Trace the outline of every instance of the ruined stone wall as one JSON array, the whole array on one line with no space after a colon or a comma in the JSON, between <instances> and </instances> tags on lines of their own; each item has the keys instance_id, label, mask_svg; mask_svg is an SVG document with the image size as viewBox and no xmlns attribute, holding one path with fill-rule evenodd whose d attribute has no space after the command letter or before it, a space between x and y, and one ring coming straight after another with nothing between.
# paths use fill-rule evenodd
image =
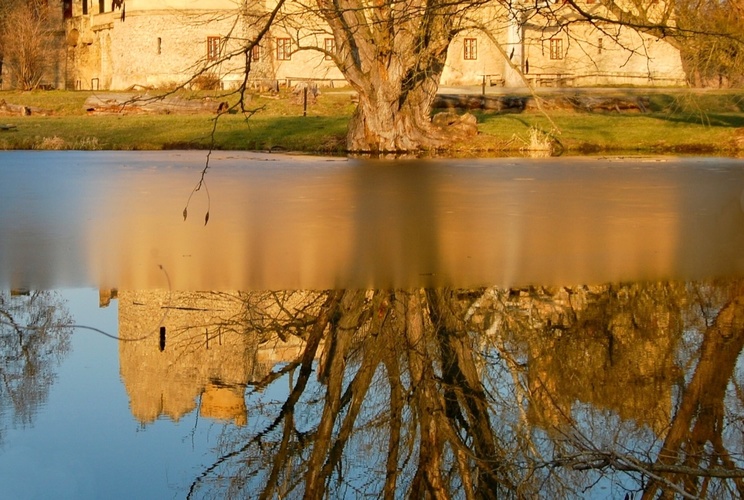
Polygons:
<instances>
[{"instance_id":1,"label":"ruined stone wall","mask_svg":"<svg viewBox=\"0 0 744 500\"><path fill-rule=\"evenodd\" d=\"M139 10L128 8L124 19L119 11L76 17L68 21L68 36L70 40L69 61L72 68L67 80L80 89L127 89L135 86L167 88L184 82L205 68L209 64L207 48L208 37L219 38L220 54L235 50L238 39L233 43L226 42L226 35L231 34L238 38L243 36L240 26L235 23L238 11L223 11ZM209 75L224 81L236 81L243 73L242 58L231 60L208 70Z\"/></svg>"},{"instance_id":2,"label":"ruined stone wall","mask_svg":"<svg viewBox=\"0 0 744 500\"><path fill-rule=\"evenodd\" d=\"M65 70L65 55L66 47L64 23L62 12L62 0L57 0L48 2L49 29L52 40L51 45L52 55L45 75L42 84L52 88L60 89L64 88Z\"/></svg>"}]
</instances>

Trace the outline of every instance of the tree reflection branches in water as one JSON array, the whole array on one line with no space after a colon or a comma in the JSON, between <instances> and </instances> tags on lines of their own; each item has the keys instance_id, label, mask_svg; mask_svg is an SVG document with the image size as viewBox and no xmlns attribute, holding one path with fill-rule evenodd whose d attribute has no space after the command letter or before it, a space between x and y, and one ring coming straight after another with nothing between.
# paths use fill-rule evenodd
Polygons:
<instances>
[{"instance_id":1,"label":"tree reflection branches in water","mask_svg":"<svg viewBox=\"0 0 744 500\"><path fill-rule=\"evenodd\" d=\"M211 489L232 495L261 491L261 498L365 495L424 498L561 497L586 494L596 488L652 498L736 495L742 490L742 398L737 361L744 342L744 294L739 284L616 284L598 287L458 290L338 290L322 292L244 294L246 322L265 339L299 337L305 342L301 355L275 368L248 396L250 430L238 429L224 443L223 455L193 482L189 496L206 495ZM290 383L287 397L278 398L274 389L281 380Z\"/></svg>"},{"instance_id":2,"label":"tree reflection branches in water","mask_svg":"<svg viewBox=\"0 0 744 500\"><path fill-rule=\"evenodd\" d=\"M15 423L30 424L38 407L46 400L49 388L55 377L54 370L59 361L69 351L69 337L72 320L61 298L54 292L5 293L0 291L0 415L6 414L12 417Z\"/></svg>"},{"instance_id":3,"label":"tree reflection branches in water","mask_svg":"<svg viewBox=\"0 0 744 500\"><path fill-rule=\"evenodd\" d=\"M727 302L721 309L714 321L705 331L698 361L693 377L687 386L658 458L651 470L661 470L662 478L654 479L644 493L644 498L656 498L657 492L662 491L663 479L683 486L685 492L694 496L719 495L723 492L709 480L715 477L732 479L734 490L740 499L744 494L744 474L741 469L741 456L734 457L726 447L724 433L727 429L725 400L730 381L735 385L739 405L743 403L739 377L735 373L738 357L744 345L744 295L737 295ZM688 474L688 470L702 469L697 475ZM739 441L741 445L741 428L738 428Z\"/></svg>"}]
</instances>

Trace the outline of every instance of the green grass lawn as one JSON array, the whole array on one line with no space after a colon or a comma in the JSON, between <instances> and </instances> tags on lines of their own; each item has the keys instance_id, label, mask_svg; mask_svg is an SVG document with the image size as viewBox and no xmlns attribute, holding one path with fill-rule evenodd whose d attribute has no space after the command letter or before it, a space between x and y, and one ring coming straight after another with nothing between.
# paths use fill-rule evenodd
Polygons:
<instances>
[{"instance_id":1,"label":"green grass lawn","mask_svg":"<svg viewBox=\"0 0 744 500\"><path fill-rule=\"evenodd\" d=\"M215 115L205 114L181 115L169 114L87 114L84 104L90 92L43 91L23 92L0 92L0 101L48 110L48 114L34 113L30 116L0 115L0 124L13 124L16 129L0 132L0 149L92 149L115 150L202 149L212 147L225 150L280 150L319 153L343 153L347 123L354 108L349 92L324 91L315 103L310 103L305 117L301 102L289 94L251 96L248 115L238 113L222 115L215 128ZM564 154L611 153L676 153L737 154L744 149L744 92L724 91L693 92L682 90L656 91L648 93L648 110L644 113L549 111L545 114L535 111L505 113L473 111L479 122L479 134L474 140L456 146L448 153L477 155L500 154L516 154L527 148L531 134L537 129L553 142L553 150ZM231 104L236 96L217 96ZM203 93L189 95L200 98Z\"/></svg>"},{"instance_id":2,"label":"green grass lawn","mask_svg":"<svg viewBox=\"0 0 744 500\"><path fill-rule=\"evenodd\" d=\"M568 153L616 152L699 152L704 153L733 151L737 149L737 139L744 124L735 125L709 124L683 120L676 116L657 113L643 114L580 114L562 111L550 113L550 119L539 114L479 115L479 139L491 140L495 143L520 145L527 141L530 128L536 128L553 137L559 148ZM733 123L742 122L742 116L731 117Z\"/></svg>"}]
</instances>

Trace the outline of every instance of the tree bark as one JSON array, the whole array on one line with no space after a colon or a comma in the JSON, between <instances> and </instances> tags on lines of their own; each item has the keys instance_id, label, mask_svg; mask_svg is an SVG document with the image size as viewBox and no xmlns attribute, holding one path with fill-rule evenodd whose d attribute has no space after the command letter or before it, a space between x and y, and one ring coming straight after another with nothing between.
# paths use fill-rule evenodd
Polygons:
<instances>
[{"instance_id":1,"label":"tree bark","mask_svg":"<svg viewBox=\"0 0 744 500\"><path fill-rule=\"evenodd\" d=\"M450 42L454 36L455 17L467 8L458 3L448 3L441 0L411 0L392 4L383 0L370 3L360 0L317 0L323 20L330 26L337 43L336 64L359 95L359 103L350 123L347 136L347 148L350 152L373 153L396 153L435 148L447 143L452 139L431 124L430 114Z\"/></svg>"}]
</instances>

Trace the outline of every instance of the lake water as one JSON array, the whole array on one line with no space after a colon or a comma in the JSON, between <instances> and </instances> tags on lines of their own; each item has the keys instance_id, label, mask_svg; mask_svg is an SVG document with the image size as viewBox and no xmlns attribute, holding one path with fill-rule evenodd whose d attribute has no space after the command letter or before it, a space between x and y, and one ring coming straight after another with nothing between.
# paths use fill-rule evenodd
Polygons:
<instances>
[{"instance_id":1,"label":"lake water","mask_svg":"<svg viewBox=\"0 0 744 500\"><path fill-rule=\"evenodd\" d=\"M435 497L654 498L662 491L690 497L738 497L744 490L744 381L740 356L744 341L744 160L664 157L373 161L214 151L202 183L205 152L0 152L0 481L8 498L156 498Z\"/></svg>"}]
</instances>

